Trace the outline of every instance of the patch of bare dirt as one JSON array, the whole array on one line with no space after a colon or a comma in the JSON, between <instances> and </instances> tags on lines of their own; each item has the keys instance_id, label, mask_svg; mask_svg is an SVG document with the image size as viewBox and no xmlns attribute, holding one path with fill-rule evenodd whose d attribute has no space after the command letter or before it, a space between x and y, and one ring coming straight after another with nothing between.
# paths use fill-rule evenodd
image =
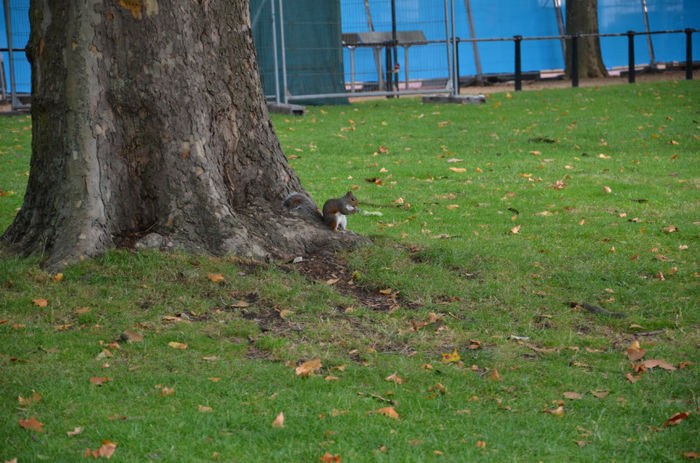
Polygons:
<instances>
[{"instance_id":1,"label":"patch of bare dirt","mask_svg":"<svg viewBox=\"0 0 700 463\"><path fill-rule=\"evenodd\" d=\"M387 291L385 295L379 289L362 287L357 285L345 262L338 260L335 256L327 255L309 255L302 261L293 265L294 270L308 279L320 283L329 285L342 294L351 296L357 300L365 307L372 310L381 311L395 310L399 304L397 300L399 295L395 292Z\"/></svg>"}]
</instances>

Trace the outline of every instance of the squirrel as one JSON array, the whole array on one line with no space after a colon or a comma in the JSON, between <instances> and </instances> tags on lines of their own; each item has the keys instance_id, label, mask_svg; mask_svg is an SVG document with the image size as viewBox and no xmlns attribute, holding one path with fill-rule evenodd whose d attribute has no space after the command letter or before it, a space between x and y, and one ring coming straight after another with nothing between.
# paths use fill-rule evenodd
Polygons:
<instances>
[{"instance_id":1,"label":"squirrel","mask_svg":"<svg viewBox=\"0 0 700 463\"><path fill-rule=\"evenodd\" d=\"M359 212L358 206L359 202L352 192L348 191L343 197L328 199L324 204L321 212L314 203L307 195L300 193L292 193L285 198L283 202L283 206L291 211L299 210L313 217L321 219L326 225L334 231L342 231L347 230L347 215L353 214Z\"/></svg>"}]
</instances>

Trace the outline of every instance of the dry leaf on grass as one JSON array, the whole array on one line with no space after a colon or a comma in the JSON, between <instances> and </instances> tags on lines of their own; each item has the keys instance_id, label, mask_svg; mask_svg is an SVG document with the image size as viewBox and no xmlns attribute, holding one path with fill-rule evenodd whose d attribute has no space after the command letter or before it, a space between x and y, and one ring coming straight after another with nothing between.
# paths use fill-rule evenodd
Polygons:
<instances>
[{"instance_id":1,"label":"dry leaf on grass","mask_svg":"<svg viewBox=\"0 0 700 463\"><path fill-rule=\"evenodd\" d=\"M89 456L93 456L94 458L98 458L103 457L109 459L114 454L117 444L109 441L103 441L102 443L103 445L98 449L94 450L86 449L84 456L88 457Z\"/></svg>"},{"instance_id":2,"label":"dry leaf on grass","mask_svg":"<svg viewBox=\"0 0 700 463\"><path fill-rule=\"evenodd\" d=\"M112 378L106 377L91 377L90 379L90 383L97 386L102 386L104 383L112 381Z\"/></svg>"},{"instance_id":3,"label":"dry leaf on grass","mask_svg":"<svg viewBox=\"0 0 700 463\"><path fill-rule=\"evenodd\" d=\"M393 374L385 378L385 381L394 382L397 384L401 384L403 383L403 379L397 376L395 371Z\"/></svg>"},{"instance_id":4,"label":"dry leaf on grass","mask_svg":"<svg viewBox=\"0 0 700 463\"><path fill-rule=\"evenodd\" d=\"M627 349L627 354L631 361L636 361L642 358L647 352L643 349L642 349L638 341L634 341Z\"/></svg>"},{"instance_id":5,"label":"dry leaf on grass","mask_svg":"<svg viewBox=\"0 0 700 463\"><path fill-rule=\"evenodd\" d=\"M25 398L21 397L23 396L18 396L18 401L20 405L29 405L33 403L39 402L41 400L42 396L34 391L33 392L32 396Z\"/></svg>"},{"instance_id":6,"label":"dry leaf on grass","mask_svg":"<svg viewBox=\"0 0 700 463\"><path fill-rule=\"evenodd\" d=\"M39 432L43 432L42 426L45 424L38 421L33 417L26 420L22 419L19 420L19 425L23 428L34 431Z\"/></svg>"},{"instance_id":7,"label":"dry leaf on grass","mask_svg":"<svg viewBox=\"0 0 700 463\"><path fill-rule=\"evenodd\" d=\"M168 346L174 349L178 349L183 350L187 349L187 343L171 342L170 343L169 341Z\"/></svg>"},{"instance_id":8,"label":"dry leaf on grass","mask_svg":"<svg viewBox=\"0 0 700 463\"><path fill-rule=\"evenodd\" d=\"M328 452L327 452L319 458L319 462L320 461L324 463L334 463L342 461L339 455L333 455Z\"/></svg>"},{"instance_id":9,"label":"dry leaf on grass","mask_svg":"<svg viewBox=\"0 0 700 463\"><path fill-rule=\"evenodd\" d=\"M284 417L283 412L280 412L272 423L272 427L280 427L278 428L284 427Z\"/></svg>"},{"instance_id":10,"label":"dry leaf on grass","mask_svg":"<svg viewBox=\"0 0 700 463\"><path fill-rule=\"evenodd\" d=\"M673 426L678 425L681 421L685 419L691 414L688 410L687 412L683 412L677 413L671 416L671 417L664 421L663 426Z\"/></svg>"},{"instance_id":11,"label":"dry leaf on grass","mask_svg":"<svg viewBox=\"0 0 700 463\"><path fill-rule=\"evenodd\" d=\"M295 372L297 376L309 376L316 370L320 369L322 366L320 359L316 359L307 361L296 367Z\"/></svg>"},{"instance_id":12,"label":"dry leaf on grass","mask_svg":"<svg viewBox=\"0 0 700 463\"><path fill-rule=\"evenodd\" d=\"M81 427L75 427L73 431L67 431L66 433L68 437L72 437L80 434L83 432L83 428Z\"/></svg>"},{"instance_id":13,"label":"dry leaf on grass","mask_svg":"<svg viewBox=\"0 0 700 463\"><path fill-rule=\"evenodd\" d=\"M395 409L392 407L385 407L380 409L374 410L367 412L367 414L379 414L398 420L399 416Z\"/></svg>"}]
</instances>

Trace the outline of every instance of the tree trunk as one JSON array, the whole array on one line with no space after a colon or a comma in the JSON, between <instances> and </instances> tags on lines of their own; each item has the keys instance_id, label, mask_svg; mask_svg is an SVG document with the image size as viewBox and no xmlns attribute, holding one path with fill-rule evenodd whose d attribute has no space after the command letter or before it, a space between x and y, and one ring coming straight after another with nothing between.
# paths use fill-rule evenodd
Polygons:
<instances>
[{"instance_id":1,"label":"tree trunk","mask_svg":"<svg viewBox=\"0 0 700 463\"><path fill-rule=\"evenodd\" d=\"M598 25L597 0L571 0L566 3L566 35L598 33ZM578 62L579 76L585 78L606 77L608 74L602 59L599 37L578 37ZM571 40L567 40L566 61L567 76L571 77Z\"/></svg>"},{"instance_id":2,"label":"tree trunk","mask_svg":"<svg viewBox=\"0 0 700 463\"><path fill-rule=\"evenodd\" d=\"M86 0L76 1L30 0L31 35L27 50L32 67L32 154L30 175L24 205L1 239L23 254L45 254L49 267L60 267L82 256L95 256L114 246L127 244L221 254L228 252L255 257L289 257L359 240L358 235L332 233L319 223L282 211L281 201L289 192L304 190L284 156L269 119L260 82L251 32L247 0Z\"/></svg>"}]
</instances>

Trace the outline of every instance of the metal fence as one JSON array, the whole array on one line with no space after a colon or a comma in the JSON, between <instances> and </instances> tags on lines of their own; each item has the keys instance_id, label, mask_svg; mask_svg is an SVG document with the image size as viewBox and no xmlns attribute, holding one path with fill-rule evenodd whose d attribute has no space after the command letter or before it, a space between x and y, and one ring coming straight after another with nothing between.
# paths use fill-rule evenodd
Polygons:
<instances>
[{"instance_id":1,"label":"metal fence","mask_svg":"<svg viewBox=\"0 0 700 463\"><path fill-rule=\"evenodd\" d=\"M516 90L521 79L538 77L549 71L566 68L566 48L575 46L576 38L564 34L563 20L566 4L561 0L250 0L250 15L264 90L268 98L280 102L341 102L352 96L397 95L420 93L459 93L460 84L494 78L514 79ZM696 33L700 18L700 0L598 0L599 30L604 63L609 68L624 68L632 80L639 66L657 69L664 65L685 66L687 77L692 78L693 50L700 50L700 34ZM0 54L6 83L0 77L0 92L11 92L13 105L20 106L21 102L16 96L30 93L31 71L23 50L29 36L28 0L3 0L0 18L6 26L5 34L0 34Z\"/></svg>"}]
</instances>

